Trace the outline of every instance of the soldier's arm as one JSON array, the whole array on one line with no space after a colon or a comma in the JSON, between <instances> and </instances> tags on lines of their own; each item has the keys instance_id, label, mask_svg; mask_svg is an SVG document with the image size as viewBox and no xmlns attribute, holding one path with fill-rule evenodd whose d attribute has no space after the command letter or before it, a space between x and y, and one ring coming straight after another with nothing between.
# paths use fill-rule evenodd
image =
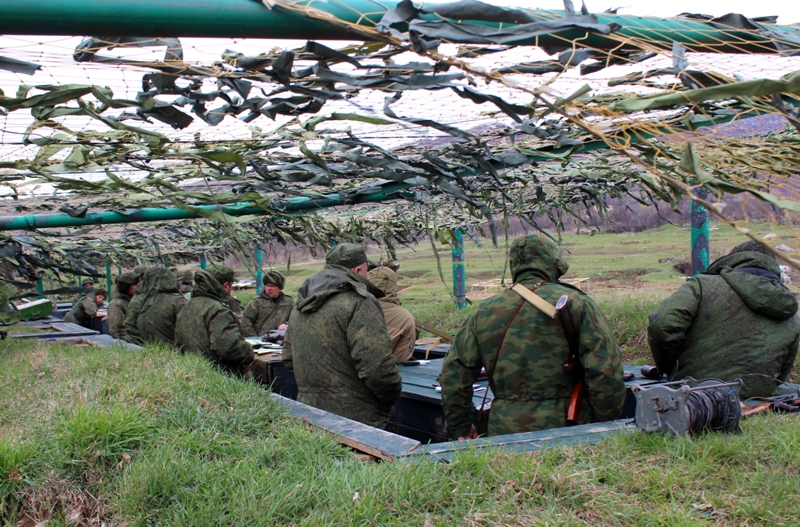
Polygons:
<instances>
[{"instance_id":1,"label":"soldier's arm","mask_svg":"<svg viewBox=\"0 0 800 527\"><path fill-rule=\"evenodd\" d=\"M649 315L648 340L656 366L662 372L669 374L675 369L676 361L680 360L679 351L693 322L697 312L702 295L700 284L697 280L689 280L659 306L654 312Z\"/></svg>"},{"instance_id":2,"label":"soldier's arm","mask_svg":"<svg viewBox=\"0 0 800 527\"><path fill-rule=\"evenodd\" d=\"M253 299L247 305L242 316L241 323L242 332L247 337L258 336L254 326L257 319L258 312L257 311L257 299Z\"/></svg>"},{"instance_id":3,"label":"soldier's arm","mask_svg":"<svg viewBox=\"0 0 800 527\"><path fill-rule=\"evenodd\" d=\"M475 324L477 315L473 314L466 325L459 330L450 349L445 357L440 378L442 401L446 421L457 437L469 437L472 426L471 413L473 409L473 392L472 385L477 379L483 366L477 344Z\"/></svg>"},{"instance_id":4,"label":"soldier's arm","mask_svg":"<svg viewBox=\"0 0 800 527\"><path fill-rule=\"evenodd\" d=\"M209 319L209 338L211 351L227 363L240 369L245 365L253 361L253 354L252 347L244 339L239 325L233 312L227 309L221 309Z\"/></svg>"},{"instance_id":5,"label":"soldier's arm","mask_svg":"<svg viewBox=\"0 0 800 527\"><path fill-rule=\"evenodd\" d=\"M292 354L291 335L293 326L297 331L296 323L292 322L292 316L290 315L289 319L290 325L286 332L283 345L282 356L282 363L285 367L291 371L293 371L293 359Z\"/></svg>"},{"instance_id":6,"label":"soldier's arm","mask_svg":"<svg viewBox=\"0 0 800 527\"><path fill-rule=\"evenodd\" d=\"M124 318L121 305L117 303L113 303L109 305L108 313L109 331L112 337L125 340Z\"/></svg>"},{"instance_id":7,"label":"soldier's arm","mask_svg":"<svg viewBox=\"0 0 800 527\"><path fill-rule=\"evenodd\" d=\"M791 372L798 352L798 347L800 347L800 335L798 335L793 344L790 351L785 358L782 365L778 376L778 380L785 382Z\"/></svg>"},{"instance_id":8,"label":"soldier's arm","mask_svg":"<svg viewBox=\"0 0 800 527\"><path fill-rule=\"evenodd\" d=\"M98 311L98 307L95 300L94 295L85 297L81 302L84 312L87 316L92 317L96 315Z\"/></svg>"},{"instance_id":9,"label":"soldier's arm","mask_svg":"<svg viewBox=\"0 0 800 527\"><path fill-rule=\"evenodd\" d=\"M383 314L377 301L371 298L358 301L350 318L347 328L347 338L352 360L359 377L380 402L387 407L392 406L398 401L402 390L402 380L397 367L397 361L392 353L393 347L385 325Z\"/></svg>"},{"instance_id":10,"label":"soldier's arm","mask_svg":"<svg viewBox=\"0 0 800 527\"><path fill-rule=\"evenodd\" d=\"M413 317L409 316L404 325L402 333L395 350L395 354L399 362L407 360L412 357L417 336L417 330Z\"/></svg>"},{"instance_id":11,"label":"soldier's arm","mask_svg":"<svg viewBox=\"0 0 800 527\"><path fill-rule=\"evenodd\" d=\"M579 322L579 347L581 363L584 369L584 377L587 391L586 396L590 403L594 422L606 421L618 419L625 399L626 389L623 379L622 355L609 324L599 309L589 297L583 297L579 306L581 313L573 309L573 318Z\"/></svg>"}]
</instances>

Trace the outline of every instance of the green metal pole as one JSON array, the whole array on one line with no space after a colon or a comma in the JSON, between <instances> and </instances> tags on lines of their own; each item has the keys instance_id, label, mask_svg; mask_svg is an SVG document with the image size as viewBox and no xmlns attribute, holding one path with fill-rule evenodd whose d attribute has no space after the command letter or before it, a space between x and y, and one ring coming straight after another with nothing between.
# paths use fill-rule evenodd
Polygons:
<instances>
[{"instance_id":1,"label":"green metal pole","mask_svg":"<svg viewBox=\"0 0 800 527\"><path fill-rule=\"evenodd\" d=\"M0 217L0 230L19 230L127 223L189 219L202 217L198 214L177 208L145 208L128 213L112 212L89 212L82 218L77 218L64 214L58 214ZM311 211L341 205L382 201L399 198L398 193L409 189L412 185L399 183L376 188L374 192L366 191L352 196L333 194L320 199L296 198L284 201L273 201L270 205L270 210L290 213ZM213 211L220 210L224 213L232 216L259 215L265 214L265 209L247 204L233 204L221 207L214 205L193 207L198 210Z\"/></svg>"},{"instance_id":2,"label":"green metal pole","mask_svg":"<svg viewBox=\"0 0 800 527\"><path fill-rule=\"evenodd\" d=\"M207 258L205 253L200 253L199 257L201 269L206 270L208 266Z\"/></svg>"},{"instance_id":3,"label":"green metal pole","mask_svg":"<svg viewBox=\"0 0 800 527\"><path fill-rule=\"evenodd\" d=\"M111 268L111 264L108 260L105 265L106 275L106 279L107 291L109 295L109 299L112 289Z\"/></svg>"},{"instance_id":4,"label":"green metal pole","mask_svg":"<svg viewBox=\"0 0 800 527\"><path fill-rule=\"evenodd\" d=\"M695 200L691 200L690 204L691 212L691 243L692 249L691 253L692 271L692 277L707 270L709 263L709 252L710 248L709 233L709 212L705 207ZM694 189L693 194L700 199L707 200L708 193L703 189Z\"/></svg>"},{"instance_id":5,"label":"green metal pole","mask_svg":"<svg viewBox=\"0 0 800 527\"><path fill-rule=\"evenodd\" d=\"M257 266L256 269L256 291L259 295L263 290L263 270L262 272L263 258L261 248L259 243L255 243L255 257Z\"/></svg>"},{"instance_id":6,"label":"green metal pole","mask_svg":"<svg viewBox=\"0 0 800 527\"><path fill-rule=\"evenodd\" d=\"M452 250L453 274L453 292L457 309L466 309L466 297L465 257L464 253L463 234L458 228L452 230L452 239L453 243Z\"/></svg>"},{"instance_id":7,"label":"green metal pole","mask_svg":"<svg viewBox=\"0 0 800 527\"><path fill-rule=\"evenodd\" d=\"M36 291L41 293L44 290L43 285L43 281L41 277L38 277L36 281ZM45 297L42 295L38 295L37 299L41 299Z\"/></svg>"},{"instance_id":8,"label":"green metal pole","mask_svg":"<svg viewBox=\"0 0 800 527\"><path fill-rule=\"evenodd\" d=\"M55 35L87 35L161 37L201 37L297 39L363 40L343 29L278 8L268 9L258 0L3 0L0 4L0 34ZM623 27L609 36L578 30L561 31L554 35L544 35L516 44L547 46L562 48L569 47L571 41L578 41L581 47L604 49L618 48L622 41L643 40L654 46L670 49L674 41L691 51L714 51L722 53L778 53L770 39L752 31L721 29L701 20L643 17L597 13L596 17L602 23L616 23ZM305 0L302 6L325 12L344 21L366 27L373 27L393 2L380 2L376 0ZM532 15L541 20L550 20L564 16L564 11L531 10ZM789 26L763 25L768 29L799 36L800 28ZM782 40L787 49L800 49L800 44ZM480 23L489 27L500 27L497 23ZM439 17L425 15L431 20Z\"/></svg>"}]
</instances>

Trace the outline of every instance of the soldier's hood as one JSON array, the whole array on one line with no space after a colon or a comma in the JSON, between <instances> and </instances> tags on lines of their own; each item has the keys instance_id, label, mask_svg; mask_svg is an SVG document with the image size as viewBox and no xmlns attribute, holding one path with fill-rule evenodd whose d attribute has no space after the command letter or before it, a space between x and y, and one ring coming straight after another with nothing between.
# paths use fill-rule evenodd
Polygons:
<instances>
[{"instance_id":1,"label":"soldier's hood","mask_svg":"<svg viewBox=\"0 0 800 527\"><path fill-rule=\"evenodd\" d=\"M766 271L780 278L780 268L778 262L766 255L758 252L744 251L724 256L712 263L703 275L719 275L726 281L751 311L774 320L785 320L795 315L798 310L797 296L777 280L756 274L755 269Z\"/></svg>"},{"instance_id":2,"label":"soldier's hood","mask_svg":"<svg viewBox=\"0 0 800 527\"><path fill-rule=\"evenodd\" d=\"M509 251L509 265L514 282L518 282L525 273L545 281L554 283L568 271L569 265L563 257L560 249L552 240L541 235L529 235L514 242Z\"/></svg>"},{"instance_id":3,"label":"soldier's hood","mask_svg":"<svg viewBox=\"0 0 800 527\"><path fill-rule=\"evenodd\" d=\"M178 293L177 282L177 276L175 272L165 268L151 268L146 271L142 281L137 287L137 292L141 290L146 294L158 292L163 293Z\"/></svg>"},{"instance_id":4,"label":"soldier's hood","mask_svg":"<svg viewBox=\"0 0 800 527\"><path fill-rule=\"evenodd\" d=\"M384 297L380 299L382 302L401 305L397 292L397 274L386 267L380 266L369 272L369 281L384 293Z\"/></svg>"},{"instance_id":5,"label":"soldier's hood","mask_svg":"<svg viewBox=\"0 0 800 527\"><path fill-rule=\"evenodd\" d=\"M229 296L217 279L207 271L203 270L195 272L195 285L192 294L192 298L203 297L211 298L219 301L225 303Z\"/></svg>"},{"instance_id":6,"label":"soldier's hood","mask_svg":"<svg viewBox=\"0 0 800 527\"><path fill-rule=\"evenodd\" d=\"M298 291L298 300L296 307L300 312L307 313L318 311L331 297L344 292L353 291L366 298L371 297L380 298L384 296L383 292L370 283L367 279L353 272L349 269L335 265L328 265L321 271L304 282Z\"/></svg>"},{"instance_id":7,"label":"soldier's hood","mask_svg":"<svg viewBox=\"0 0 800 527\"><path fill-rule=\"evenodd\" d=\"M115 288L111 293L111 299L123 299L129 301L130 301L132 297L119 291L119 290Z\"/></svg>"}]
</instances>

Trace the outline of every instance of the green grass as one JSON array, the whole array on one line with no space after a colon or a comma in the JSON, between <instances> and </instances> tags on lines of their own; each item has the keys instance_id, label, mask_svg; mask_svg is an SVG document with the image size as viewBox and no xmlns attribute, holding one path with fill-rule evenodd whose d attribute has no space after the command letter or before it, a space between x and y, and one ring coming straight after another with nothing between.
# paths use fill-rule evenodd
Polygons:
<instances>
[{"instance_id":1,"label":"green grass","mask_svg":"<svg viewBox=\"0 0 800 527\"><path fill-rule=\"evenodd\" d=\"M0 357L4 376L0 384L0 398L10 403L0 408L0 520L9 526L22 519L56 525L98 525L103 521L120 525L433 525L794 525L800 512L797 490L800 484L800 421L796 416L766 416L748 420L741 436L716 435L674 440L637 434L615 437L597 445L550 449L536 455L466 452L447 465L428 462L364 463L328 435L287 417L257 385L225 376L201 359L158 347L136 352L27 342L10 344Z\"/></svg>"}]
</instances>

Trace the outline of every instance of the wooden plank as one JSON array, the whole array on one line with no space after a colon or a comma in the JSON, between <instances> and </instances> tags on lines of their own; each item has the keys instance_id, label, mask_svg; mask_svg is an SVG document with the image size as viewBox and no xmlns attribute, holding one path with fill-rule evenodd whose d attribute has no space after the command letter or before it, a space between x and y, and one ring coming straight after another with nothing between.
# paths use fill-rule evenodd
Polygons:
<instances>
[{"instance_id":1,"label":"wooden plank","mask_svg":"<svg viewBox=\"0 0 800 527\"><path fill-rule=\"evenodd\" d=\"M81 332L90 331L94 334L98 334L100 332L93 330L89 329L74 323L66 322L55 322L50 324L52 328L58 331L70 333L77 333Z\"/></svg>"},{"instance_id":2,"label":"wooden plank","mask_svg":"<svg viewBox=\"0 0 800 527\"><path fill-rule=\"evenodd\" d=\"M80 331L72 332L67 333L63 331L25 334L11 335L11 337L21 339L52 339L71 338L83 336L96 335L98 332L84 328Z\"/></svg>"},{"instance_id":3,"label":"wooden plank","mask_svg":"<svg viewBox=\"0 0 800 527\"><path fill-rule=\"evenodd\" d=\"M273 393L271 397L288 410L292 416L307 420L316 427L320 428L334 434L339 442L357 450L388 461L393 461L399 457L406 456L421 446L420 442L360 423L281 396Z\"/></svg>"},{"instance_id":4,"label":"wooden plank","mask_svg":"<svg viewBox=\"0 0 800 527\"><path fill-rule=\"evenodd\" d=\"M469 441L455 441L428 445L401 457L409 459L427 459L441 461L449 461L460 452L469 449L478 449L495 448L502 449L508 452L536 452L545 447L562 446L584 443L595 443L618 433L630 433L638 429L631 419L622 419L613 421L574 426L534 432L530 432L483 438Z\"/></svg>"}]
</instances>

